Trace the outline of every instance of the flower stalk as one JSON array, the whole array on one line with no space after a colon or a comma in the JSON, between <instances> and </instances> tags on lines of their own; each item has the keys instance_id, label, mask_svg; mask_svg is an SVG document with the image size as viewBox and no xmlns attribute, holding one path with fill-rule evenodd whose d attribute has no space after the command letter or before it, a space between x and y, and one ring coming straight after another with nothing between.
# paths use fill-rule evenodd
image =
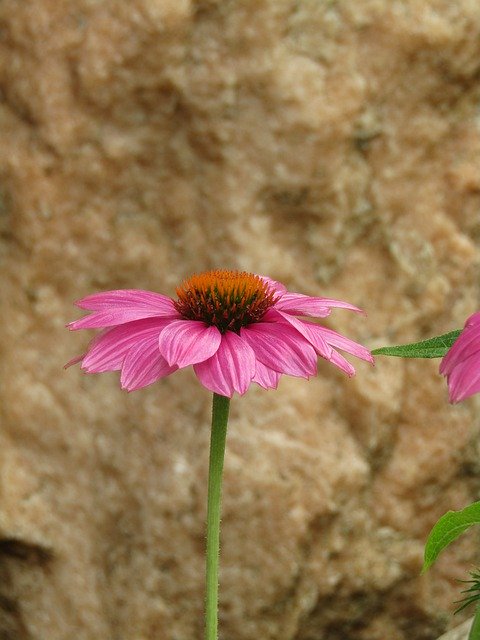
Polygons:
<instances>
[{"instance_id":1,"label":"flower stalk","mask_svg":"<svg viewBox=\"0 0 480 640\"><path fill-rule=\"evenodd\" d=\"M206 604L205 613L206 619L205 636L206 640L217 640L218 634L218 582L220 538L220 523L222 479L230 398L214 393L213 398L208 486L206 549Z\"/></svg>"}]
</instances>

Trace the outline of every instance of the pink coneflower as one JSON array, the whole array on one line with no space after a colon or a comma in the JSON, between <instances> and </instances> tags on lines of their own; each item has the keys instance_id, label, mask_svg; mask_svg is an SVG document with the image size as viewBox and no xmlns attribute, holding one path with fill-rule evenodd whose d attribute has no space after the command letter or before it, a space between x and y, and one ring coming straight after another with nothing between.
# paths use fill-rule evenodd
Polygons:
<instances>
[{"instance_id":1,"label":"pink coneflower","mask_svg":"<svg viewBox=\"0 0 480 640\"><path fill-rule=\"evenodd\" d=\"M239 271L215 270L191 276L178 287L176 300L161 294L142 290L115 290L90 295L78 301L75 305L92 313L67 325L71 329L104 329L90 343L85 354L71 361L68 365L81 362L81 368L88 373L121 370L121 387L129 391L147 386L181 368L191 365L203 386L217 394L230 397L236 392L244 394L252 381L267 389L277 387L281 373L306 378L316 374L318 356L330 361L350 376L354 375L355 369L336 349L373 363L371 353L364 347L332 330L299 317L324 318L336 307L359 312L358 308L346 302L288 292L283 285L266 277Z\"/></svg>"},{"instance_id":2,"label":"pink coneflower","mask_svg":"<svg viewBox=\"0 0 480 640\"><path fill-rule=\"evenodd\" d=\"M178 287L176 300L161 294L138 290L116 290L90 295L77 302L77 306L92 313L68 325L70 329L103 329L92 341L86 353L67 364L79 363L87 373L121 370L121 387L130 391L146 386L179 369L191 365L202 385L213 392L207 511L205 627L205 640L218 640L218 578L221 487L230 399L234 392L245 393L252 381L265 388L276 388L281 374L308 378L316 373L318 355L329 361L351 376L355 373L354 367L336 350L342 350L370 362L374 360L366 348L330 329L299 318L304 317L320 318L328 316L333 306L359 312L358 308L345 302L288 292L283 285L268 278L245 272L218 270L192 276Z\"/></svg>"},{"instance_id":3,"label":"pink coneflower","mask_svg":"<svg viewBox=\"0 0 480 640\"><path fill-rule=\"evenodd\" d=\"M457 403L480 391L480 312L476 312L468 318L461 333L442 360L440 366L440 373L447 377L449 392L450 402Z\"/></svg>"}]
</instances>

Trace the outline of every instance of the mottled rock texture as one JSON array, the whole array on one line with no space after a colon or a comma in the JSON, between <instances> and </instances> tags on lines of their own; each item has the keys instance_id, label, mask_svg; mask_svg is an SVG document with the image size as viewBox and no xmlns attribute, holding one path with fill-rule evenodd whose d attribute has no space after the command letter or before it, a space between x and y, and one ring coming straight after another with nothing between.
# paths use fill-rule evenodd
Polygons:
<instances>
[{"instance_id":1,"label":"mottled rock texture","mask_svg":"<svg viewBox=\"0 0 480 640\"><path fill-rule=\"evenodd\" d=\"M202 635L204 525L210 398L188 370L130 396L119 390L117 374L85 377L76 369L62 372L62 364L83 349L88 336L67 334L63 324L76 316L71 301L93 291L112 288L145 288L170 293L185 275L214 267L238 268L271 275L295 290L347 299L367 309L367 319L335 311L330 324L371 347L420 339L456 328L479 305L480 167L480 8L477 0L3 0L0 4L0 233L2 330L0 334L0 639L14 640L198 640ZM437 374L438 362L379 359L374 370L362 364L352 381L322 362L316 380L283 379L276 393L255 389L233 402L225 474L221 586L221 639L240 640L432 640L454 624L451 614L461 579L478 556L475 532L459 540L427 575L419 578L423 543L431 525L447 509L458 509L477 497L479 485L477 399L449 408L444 381Z\"/></svg>"}]
</instances>

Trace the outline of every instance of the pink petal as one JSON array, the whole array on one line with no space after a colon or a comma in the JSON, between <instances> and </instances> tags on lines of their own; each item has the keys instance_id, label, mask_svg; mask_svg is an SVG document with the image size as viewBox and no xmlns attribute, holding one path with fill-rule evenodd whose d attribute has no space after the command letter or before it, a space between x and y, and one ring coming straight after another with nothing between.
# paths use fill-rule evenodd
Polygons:
<instances>
[{"instance_id":1,"label":"pink petal","mask_svg":"<svg viewBox=\"0 0 480 640\"><path fill-rule=\"evenodd\" d=\"M125 309L129 308L140 309L138 308L151 309L155 309L159 312L166 311L170 314L172 303L172 299L162 294L148 291L131 289L133 290L114 290L97 293L87 296L75 302L75 305L82 309L97 311L108 311L117 308Z\"/></svg>"},{"instance_id":2,"label":"pink petal","mask_svg":"<svg viewBox=\"0 0 480 640\"><path fill-rule=\"evenodd\" d=\"M255 373L255 354L249 345L239 336L228 330L221 338L220 346L214 355L207 360L194 365L194 370L202 385L213 392L230 398L236 390L241 395L246 392Z\"/></svg>"},{"instance_id":3,"label":"pink petal","mask_svg":"<svg viewBox=\"0 0 480 640\"><path fill-rule=\"evenodd\" d=\"M273 319L276 314L281 322L285 322L292 326L303 336L307 339L310 344L314 347L318 354L327 359L331 356L332 350L325 340L322 334L324 328L311 322L307 322L287 313L272 309L268 311L264 319L267 320Z\"/></svg>"},{"instance_id":4,"label":"pink petal","mask_svg":"<svg viewBox=\"0 0 480 640\"><path fill-rule=\"evenodd\" d=\"M453 404L463 400L480 391L480 311L467 318L465 327L442 360L440 366L440 373L447 376L450 400Z\"/></svg>"},{"instance_id":5,"label":"pink petal","mask_svg":"<svg viewBox=\"0 0 480 640\"><path fill-rule=\"evenodd\" d=\"M82 354L73 358L66 363L63 368L66 369L82 361L86 355L86 353Z\"/></svg>"},{"instance_id":6,"label":"pink petal","mask_svg":"<svg viewBox=\"0 0 480 640\"><path fill-rule=\"evenodd\" d=\"M351 310L356 312L363 313L361 309L346 302L327 298L314 297L296 293L286 293L275 303L274 308L296 315L301 315L315 317L325 317L329 315L331 306Z\"/></svg>"},{"instance_id":7,"label":"pink petal","mask_svg":"<svg viewBox=\"0 0 480 640\"><path fill-rule=\"evenodd\" d=\"M150 335L139 342L127 352L123 363L121 375L121 388L131 391L147 386L168 375L177 370L177 366L170 366L167 362L161 355L158 348L158 336L154 335Z\"/></svg>"},{"instance_id":8,"label":"pink petal","mask_svg":"<svg viewBox=\"0 0 480 640\"><path fill-rule=\"evenodd\" d=\"M240 336L247 341L254 351L257 359L268 367L278 372L306 378L316 373L316 367L317 357L315 351L308 341L292 327L285 323L259 322L240 329Z\"/></svg>"},{"instance_id":9,"label":"pink petal","mask_svg":"<svg viewBox=\"0 0 480 640\"><path fill-rule=\"evenodd\" d=\"M350 377L355 376L355 369L342 355L335 351L333 351L329 361L336 366L346 373Z\"/></svg>"},{"instance_id":10,"label":"pink petal","mask_svg":"<svg viewBox=\"0 0 480 640\"><path fill-rule=\"evenodd\" d=\"M480 391L480 353L476 352L468 357L455 367L453 371L448 377L448 381L450 401L454 403L461 401Z\"/></svg>"},{"instance_id":11,"label":"pink petal","mask_svg":"<svg viewBox=\"0 0 480 640\"><path fill-rule=\"evenodd\" d=\"M478 311L471 315L467 320L465 324L465 327L469 327L476 324L480 323L480 311Z\"/></svg>"},{"instance_id":12,"label":"pink petal","mask_svg":"<svg viewBox=\"0 0 480 640\"><path fill-rule=\"evenodd\" d=\"M183 367L204 361L213 356L219 347L222 339L219 330L213 326L207 326L204 322L191 320L172 320L169 324L161 333L159 339L159 346L160 352L171 365L176 365L179 367Z\"/></svg>"},{"instance_id":13,"label":"pink petal","mask_svg":"<svg viewBox=\"0 0 480 640\"><path fill-rule=\"evenodd\" d=\"M152 317L179 318L180 314L176 311L170 298L152 292L132 290L120 290L94 294L82 299L76 303L78 307L94 310L91 314L70 323L66 326L71 330L94 328L104 328L116 326L141 319Z\"/></svg>"},{"instance_id":14,"label":"pink petal","mask_svg":"<svg viewBox=\"0 0 480 640\"><path fill-rule=\"evenodd\" d=\"M326 342L333 347L340 349L370 363L374 364L374 359L369 350L362 345L326 327L321 327L321 331Z\"/></svg>"},{"instance_id":15,"label":"pink petal","mask_svg":"<svg viewBox=\"0 0 480 640\"><path fill-rule=\"evenodd\" d=\"M355 373L355 369L344 357L331 347L339 348L360 358L373 363L373 358L367 348L328 328L289 315L280 311L274 311L266 314L266 318L273 318L275 314L281 316L283 320L287 322L303 335L315 349L319 355L328 360L352 377Z\"/></svg>"},{"instance_id":16,"label":"pink petal","mask_svg":"<svg viewBox=\"0 0 480 640\"><path fill-rule=\"evenodd\" d=\"M469 325L463 330L447 353L443 358L440 365L440 373L444 375L449 375L457 365L461 364L466 358L480 350L480 328L473 325Z\"/></svg>"},{"instance_id":17,"label":"pink petal","mask_svg":"<svg viewBox=\"0 0 480 640\"><path fill-rule=\"evenodd\" d=\"M276 389L281 375L280 373L269 368L257 360L256 365L255 374L252 380L254 382L266 389L270 389L271 388Z\"/></svg>"},{"instance_id":18,"label":"pink petal","mask_svg":"<svg viewBox=\"0 0 480 640\"><path fill-rule=\"evenodd\" d=\"M83 359L82 368L89 373L97 373L107 371L119 370L122 366L124 358L129 350L145 339L153 338L158 341L158 336L169 320L164 318L149 318L121 325L105 331L92 340Z\"/></svg>"}]
</instances>

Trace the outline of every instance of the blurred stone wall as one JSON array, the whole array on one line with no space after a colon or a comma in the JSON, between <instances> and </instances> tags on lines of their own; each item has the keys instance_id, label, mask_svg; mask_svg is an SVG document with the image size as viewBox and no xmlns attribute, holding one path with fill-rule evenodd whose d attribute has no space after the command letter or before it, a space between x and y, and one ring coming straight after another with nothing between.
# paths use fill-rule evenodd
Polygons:
<instances>
[{"instance_id":1,"label":"blurred stone wall","mask_svg":"<svg viewBox=\"0 0 480 640\"><path fill-rule=\"evenodd\" d=\"M170 294L185 275L215 267L243 269L270 275L297 291L346 299L368 310L367 319L336 310L330 325L369 346L412 341L457 328L479 304L480 166L480 5L475 0L4 0L0 4L0 254L1 258L0 409L0 637L5 640L196 640L202 636L204 529L210 398L188 369L130 396L119 390L117 375L83 376L77 368L63 371L61 365L83 349L88 335L68 334L63 324L78 316L71 301L94 291L115 288L146 288ZM436 361L379 360L374 370L362 363L352 381L321 361L317 380L283 379L276 393L255 388L233 401L225 473L221 586L221 638L236 640L432 640L453 624L451 614L461 578L478 556L476 535L464 536L425 577L419 577L424 539L434 521L446 510L460 508L479 496L478 401L450 407Z\"/></svg>"}]
</instances>

